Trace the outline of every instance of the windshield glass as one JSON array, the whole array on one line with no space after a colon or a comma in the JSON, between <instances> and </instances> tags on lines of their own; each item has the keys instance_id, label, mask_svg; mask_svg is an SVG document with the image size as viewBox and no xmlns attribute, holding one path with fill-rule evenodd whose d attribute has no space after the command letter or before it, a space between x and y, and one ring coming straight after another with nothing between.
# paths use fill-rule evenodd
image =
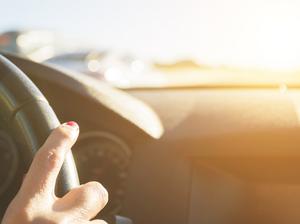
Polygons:
<instances>
[{"instance_id":1,"label":"windshield glass","mask_svg":"<svg viewBox=\"0 0 300 224\"><path fill-rule=\"evenodd\" d=\"M67 0L34 0L20 1L13 0L1 2L1 9L0 31L7 34L0 36L0 42L5 50L16 51L34 60L66 67L87 74L120 86L141 85L150 85L163 82L166 73L174 73L178 83L184 83L184 78L178 78L178 71L187 70L192 73L202 70L218 69L213 72L219 72L225 68L296 72L300 67L300 2L295 0L195 0L146 0L142 1L134 0L112 0L108 1L94 0L81 1ZM11 41L12 37L16 39L14 46ZM192 80L197 79L197 75L193 74Z\"/></svg>"}]
</instances>

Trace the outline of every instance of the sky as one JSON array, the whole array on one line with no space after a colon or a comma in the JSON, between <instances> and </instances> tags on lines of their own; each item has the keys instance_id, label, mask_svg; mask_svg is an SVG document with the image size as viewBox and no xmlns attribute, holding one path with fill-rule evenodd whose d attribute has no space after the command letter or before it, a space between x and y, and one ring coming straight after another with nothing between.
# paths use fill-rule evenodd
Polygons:
<instances>
[{"instance_id":1,"label":"sky","mask_svg":"<svg viewBox=\"0 0 300 224\"><path fill-rule=\"evenodd\" d=\"M99 48L129 52L141 57L154 59L168 62L179 59L193 59L200 63L205 63L217 65L228 65L250 67L280 69L289 69L300 68L300 1L294 0L110 0L106 1L102 0L30 0L22 1L12 0L8 1L0 0L1 12L0 31L15 29L48 29L71 36L86 43L93 44Z\"/></svg>"}]
</instances>

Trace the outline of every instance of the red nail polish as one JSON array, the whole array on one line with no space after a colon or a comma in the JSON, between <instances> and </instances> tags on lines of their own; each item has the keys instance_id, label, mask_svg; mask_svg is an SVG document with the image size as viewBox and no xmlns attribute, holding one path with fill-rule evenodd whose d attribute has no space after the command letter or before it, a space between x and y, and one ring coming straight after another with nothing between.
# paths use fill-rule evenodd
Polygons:
<instances>
[{"instance_id":1,"label":"red nail polish","mask_svg":"<svg viewBox=\"0 0 300 224\"><path fill-rule=\"evenodd\" d=\"M73 121L70 121L66 123L68 125L74 127L79 125L77 123Z\"/></svg>"}]
</instances>

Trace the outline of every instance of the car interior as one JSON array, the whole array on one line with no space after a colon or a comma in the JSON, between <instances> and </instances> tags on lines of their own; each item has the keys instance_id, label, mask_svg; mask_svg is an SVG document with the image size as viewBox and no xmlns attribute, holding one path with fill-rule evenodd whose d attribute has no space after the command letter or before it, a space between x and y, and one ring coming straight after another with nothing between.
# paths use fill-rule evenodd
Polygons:
<instances>
[{"instance_id":1,"label":"car interior","mask_svg":"<svg viewBox=\"0 0 300 224\"><path fill-rule=\"evenodd\" d=\"M109 203L97 216L111 224L266 224L298 224L300 220L300 147L299 129L300 119L300 79L298 67L291 70L265 68L258 70L248 67L240 69L219 65L200 68L206 71L200 74L192 74L176 79L177 75L164 77L165 84L155 82L144 85L134 85L129 88L120 88L98 79L64 67L38 61L24 55L0 49L0 221L7 207L17 192L36 152L52 130L64 121L73 120L79 123L80 129L79 138L64 162L56 187L56 195L63 195L78 184L90 181L100 181L109 192ZM157 63L156 67L171 74L174 66L180 69L180 64ZM188 60L183 63L198 67ZM90 54L84 53L80 60ZM289 41L282 44L287 48ZM60 57L69 59L67 54ZM274 41L277 46L283 43ZM276 41L282 37L275 36ZM278 6L274 12L282 8ZM215 21L210 21L212 27ZM259 2L255 7L259 8ZM291 29L297 28L291 25Z\"/></svg>"},{"instance_id":2,"label":"car interior","mask_svg":"<svg viewBox=\"0 0 300 224\"><path fill-rule=\"evenodd\" d=\"M10 80L6 69L1 64L1 112L4 118L5 110L32 103L42 102L38 110L33 105L13 113L16 127L8 128L12 118L1 121L2 162L1 177L5 180L1 185L1 199L2 213L20 183L20 175L27 167L33 152L20 152L19 146L39 144L55 120L51 117L56 114L59 120L65 120L70 117L80 123L81 135L73 150L80 181L99 180L105 184L110 194L110 202L101 215L115 221L117 215L127 217L135 223L213 223L296 223L300 219L298 211L299 189L298 172L299 166L298 131L300 97L297 88L284 91L274 87L234 87L218 86L198 88L176 88L153 90L139 89L123 92L104 85L103 88L93 88L94 82L85 77L80 80L76 74L58 70L12 55L5 55L10 61L28 76L44 95L53 109L49 111L44 108L42 96L34 96L39 100L33 101L23 97L21 86ZM62 172L66 172L61 189L67 188L75 184L71 161ZM39 120L43 112L46 120L51 118L50 125Z\"/></svg>"}]
</instances>

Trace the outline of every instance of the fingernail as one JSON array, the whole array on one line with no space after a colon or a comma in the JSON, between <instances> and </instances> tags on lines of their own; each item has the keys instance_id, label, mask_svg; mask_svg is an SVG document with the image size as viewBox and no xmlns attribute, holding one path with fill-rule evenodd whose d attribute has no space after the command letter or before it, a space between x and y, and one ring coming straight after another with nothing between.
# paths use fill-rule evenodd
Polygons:
<instances>
[{"instance_id":1,"label":"fingernail","mask_svg":"<svg viewBox=\"0 0 300 224\"><path fill-rule=\"evenodd\" d=\"M63 124L63 125L71 127L75 129L79 129L79 128L78 124L74 121L70 121Z\"/></svg>"},{"instance_id":2,"label":"fingernail","mask_svg":"<svg viewBox=\"0 0 300 224\"><path fill-rule=\"evenodd\" d=\"M78 124L74 121L68 121L70 122L66 122L66 125L74 127L78 127Z\"/></svg>"},{"instance_id":3,"label":"fingernail","mask_svg":"<svg viewBox=\"0 0 300 224\"><path fill-rule=\"evenodd\" d=\"M75 140L78 136L79 129L79 125L74 121L68 121L70 122L63 123L62 126L66 126L64 127L70 130L70 137Z\"/></svg>"}]
</instances>

